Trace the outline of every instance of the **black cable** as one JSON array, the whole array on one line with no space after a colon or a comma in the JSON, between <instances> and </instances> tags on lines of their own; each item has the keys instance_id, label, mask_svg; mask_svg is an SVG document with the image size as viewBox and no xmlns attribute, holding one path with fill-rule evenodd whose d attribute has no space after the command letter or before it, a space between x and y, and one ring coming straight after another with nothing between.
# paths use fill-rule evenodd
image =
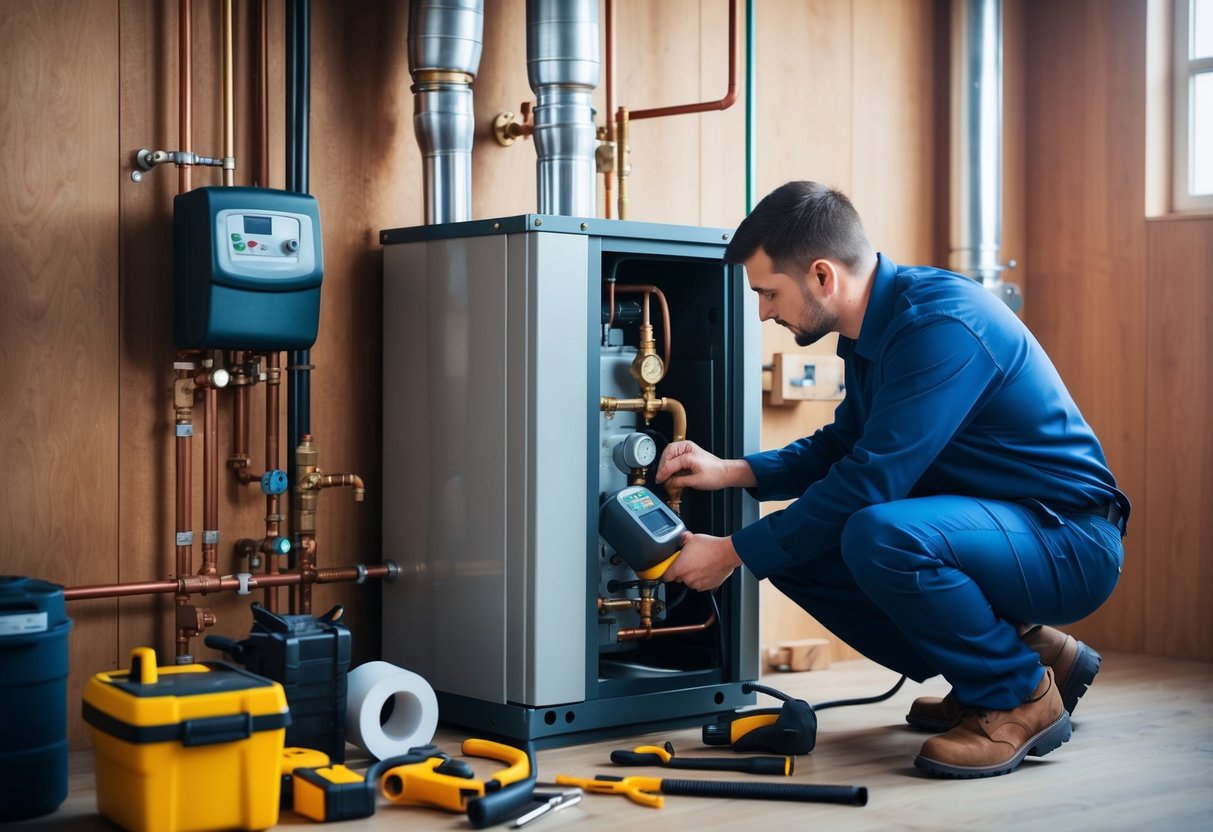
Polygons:
<instances>
[{"instance_id":1,"label":"black cable","mask_svg":"<svg viewBox=\"0 0 1213 832\"><path fill-rule=\"evenodd\" d=\"M902 675L892 688L881 694L872 697L856 698L833 700L813 705L815 712L827 708L869 704L885 701L897 693L907 680L907 676Z\"/></svg>"},{"instance_id":2,"label":"black cable","mask_svg":"<svg viewBox=\"0 0 1213 832\"><path fill-rule=\"evenodd\" d=\"M723 622L714 589L708 593L714 613L718 639L719 657L719 664L723 665L727 657Z\"/></svg>"},{"instance_id":3,"label":"black cable","mask_svg":"<svg viewBox=\"0 0 1213 832\"><path fill-rule=\"evenodd\" d=\"M814 712L829 708L869 704L885 701L897 693L907 680L907 676L902 675L892 688L881 694L870 697L854 698L834 700L812 705ZM761 684L751 682L743 684L742 693L759 692L785 702L793 701L793 697L778 690Z\"/></svg>"}]
</instances>

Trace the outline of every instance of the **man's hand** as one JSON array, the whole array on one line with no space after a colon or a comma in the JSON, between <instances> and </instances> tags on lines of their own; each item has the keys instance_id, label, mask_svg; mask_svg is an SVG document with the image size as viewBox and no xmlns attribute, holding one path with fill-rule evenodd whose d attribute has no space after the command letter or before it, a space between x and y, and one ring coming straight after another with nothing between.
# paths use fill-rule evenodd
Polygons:
<instances>
[{"instance_id":1,"label":"man's hand","mask_svg":"<svg viewBox=\"0 0 1213 832\"><path fill-rule=\"evenodd\" d=\"M693 590L708 591L721 585L741 562L735 550L730 537L718 537L687 532L682 537L682 552L662 576L666 582L680 581Z\"/></svg>"},{"instance_id":2,"label":"man's hand","mask_svg":"<svg viewBox=\"0 0 1213 832\"><path fill-rule=\"evenodd\" d=\"M702 491L712 491L731 486L747 487L756 485L756 480L748 463L743 460L722 460L691 441L680 441L667 445L654 477L657 483L666 485L667 490L687 487Z\"/></svg>"}]
</instances>

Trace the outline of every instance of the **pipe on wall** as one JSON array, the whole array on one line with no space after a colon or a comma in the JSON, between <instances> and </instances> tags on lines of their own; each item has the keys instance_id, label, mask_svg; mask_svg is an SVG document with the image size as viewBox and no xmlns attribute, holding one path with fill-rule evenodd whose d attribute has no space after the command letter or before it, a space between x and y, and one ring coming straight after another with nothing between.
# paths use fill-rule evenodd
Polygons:
<instances>
[{"instance_id":1,"label":"pipe on wall","mask_svg":"<svg viewBox=\"0 0 1213 832\"><path fill-rule=\"evenodd\" d=\"M471 220L471 154L475 129L471 84L478 70L482 50L483 28L483 0L413 0L410 7L408 49L410 71L414 82L414 131L423 156L423 179L426 225Z\"/></svg>"},{"instance_id":2,"label":"pipe on wall","mask_svg":"<svg viewBox=\"0 0 1213 832\"><path fill-rule=\"evenodd\" d=\"M526 0L528 81L536 97L533 136L538 157L538 209L540 213L575 216L594 216L596 212L595 184L597 135L592 100L600 75L598 8L597 0Z\"/></svg>"},{"instance_id":3,"label":"pipe on wall","mask_svg":"<svg viewBox=\"0 0 1213 832\"><path fill-rule=\"evenodd\" d=\"M1005 266L999 262L1002 229L1003 121L1002 0L952 0L951 183L950 268L977 280L1000 296L1014 310L1023 303L1017 286L1002 281Z\"/></svg>"}]
</instances>

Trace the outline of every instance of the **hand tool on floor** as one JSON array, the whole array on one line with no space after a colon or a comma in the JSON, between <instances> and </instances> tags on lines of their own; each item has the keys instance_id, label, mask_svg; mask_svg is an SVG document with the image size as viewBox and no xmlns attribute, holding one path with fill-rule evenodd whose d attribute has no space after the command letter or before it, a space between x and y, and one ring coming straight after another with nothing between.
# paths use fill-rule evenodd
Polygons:
<instances>
[{"instance_id":1,"label":"hand tool on floor","mask_svg":"<svg viewBox=\"0 0 1213 832\"><path fill-rule=\"evenodd\" d=\"M661 766L669 768L696 770L735 771L754 774L790 776L794 769L794 756L732 758L716 758L676 757L674 749L669 741L662 746L640 746L631 751L623 750L612 751L610 757L612 764L628 766Z\"/></svg>"},{"instance_id":2,"label":"hand tool on floor","mask_svg":"<svg viewBox=\"0 0 1213 832\"><path fill-rule=\"evenodd\" d=\"M572 788L553 793L535 791L533 799L540 799L547 796L546 802L516 818L510 824L510 828L520 828L544 816L549 813L563 809L581 802L583 795L582 788Z\"/></svg>"},{"instance_id":3,"label":"hand tool on floor","mask_svg":"<svg viewBox=\"0 0 1213 832\"><path fill-rule=\"evenodd\" d=\"M775 689L753 683L745 683L743 693L755 691L780 699L785 703L779 708L754 709L720 717L717 722L705 725L702 730L702 740L705 745L731 747L733 751L762 752L790 755L808 754L816 744L817 719L812 706L803 700L793 698Z\"/></svg>"},{"instance_id":4,"label":"hand tool on floor","mask_svg":"<svg viewBox=\"0 0 1213 832\"><path fill-rule=\"evenodd\" d=\"M450 764L449 771L466 772L465 776L471 777L472 773L464 762L451 760L431 745L410 750L408 754L387 758L372 765L363 776L342 764L329 765L326 756L320 752L305 750L310 754L326 758L323 765L296 765L291 771L293 808L299 814L317 822L332 822L365 818L373 815L376 807L377 785L380 773L389 768L414 764L431 759ZM290 758L296 760L303 759L305 755L295 754Z\"/></svg>"},{"instance_id":5,"label":"hand tool on floor","mask_svg":"<svg viewBox=\"0 0 1213 832\"><path fill-rule=\"evenodd\" d=\"M704 780L682 780L635 776L621 778L605 775L589 779L560 775L555 779L558 784L579 787L590 793L623 795L639 804L659 809L664 805L663 794L675 795L830 803L861 806L867 803L867 787Z\"/></svg>"},{"instance_id":6,"label":"hand tool on floor","mask_svg":"<svg viewBox=\"0 0 1213 832\"><path fill-rule=\"evenodd\" d=\"M531 778L532 767L530 757L526 751L506 745L482 739L471 738L464 741L461 752L465 755L497 760L507 763L507 768L496 773L489 780L477 780L472 778L470 769L465 772L452 772L446 764L462 762L434 757L389 768L382 773L379 781L382 794L393 802L408 805L427 805L458 812L465 812L470 799L497 792L511 784Z\"/></svg>"}]
</instances>

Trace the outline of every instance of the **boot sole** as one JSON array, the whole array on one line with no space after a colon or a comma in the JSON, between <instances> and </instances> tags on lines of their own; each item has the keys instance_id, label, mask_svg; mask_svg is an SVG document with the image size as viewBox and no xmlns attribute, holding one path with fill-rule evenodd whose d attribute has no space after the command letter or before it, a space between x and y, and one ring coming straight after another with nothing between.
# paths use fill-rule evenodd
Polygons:
<instances>
[{"instance_id":1,"label":"boot sole","mask_svg":"<svg viewBox=\"0 0 1213 832\"><path fill-rule=\"evenodd\" d=\"M1072 715L1080 698L1086 693L1100 669L1102 660L1100 654L1079 640L1076 645L1078 649L1074 663L1066 677L1064 685L1059 684L1058 691L1062 698L1065 710Z\"/></svg>"},{"instance_id":2,"label":"boot sole","mask_svg":"<svg viewBox=\"0 0 1213 832\"><path fill-rule=\"evenodd\" d=\"M1063 712L1056 720L1037 734L1030 738L1016 754L1007 760L987 766L962 766L949 764L928 758L920 754L913 763L916 767L934 777L956 779L970 779L996 776L1010 773L1016 770L1027 755L1043 756L1059 747L1070 739L1072 731L1068 712Z\"/></svg>"}]
</instances>

